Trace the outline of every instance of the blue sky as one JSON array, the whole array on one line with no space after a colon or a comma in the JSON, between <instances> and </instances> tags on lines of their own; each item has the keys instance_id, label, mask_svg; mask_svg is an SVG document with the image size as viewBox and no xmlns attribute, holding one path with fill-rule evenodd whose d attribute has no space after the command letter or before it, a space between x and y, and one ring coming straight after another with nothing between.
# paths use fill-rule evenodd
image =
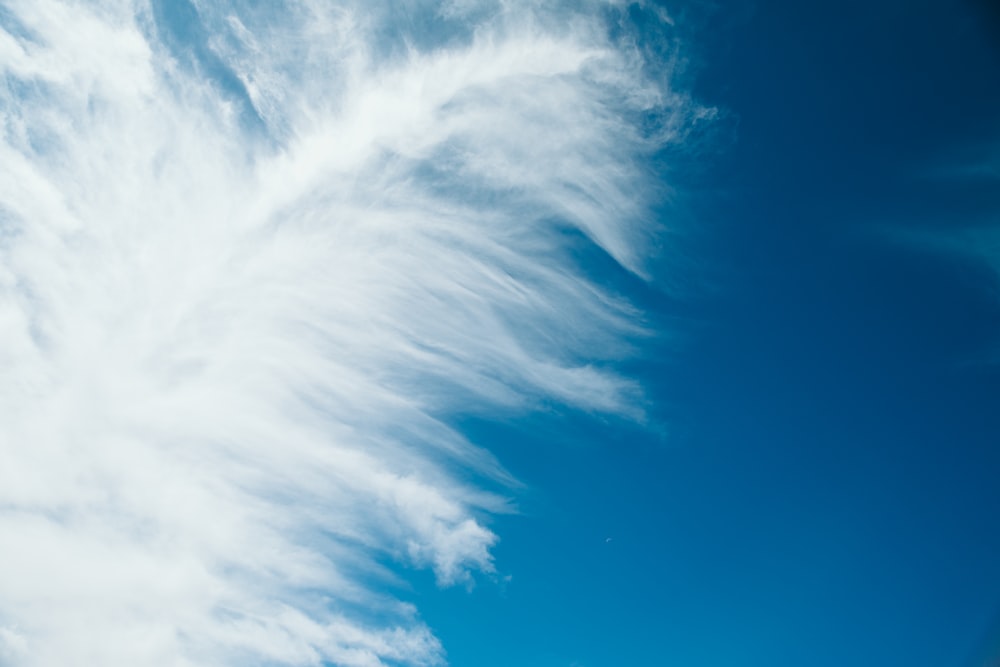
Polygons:
<instances>
[{"instance_id":1,"label":"blue sky","mask_svg":"<svg viewBox=\"0 0 1000 667\"><path fill-rule=\"evenodd\" d=\"M495 450L534 491L523 501L525 515L500 520L498 562L514 579L499 591L488 584L470 595L421 590L424 614L439 631L456 665L984 665L996 658L1000 594L999 377L995 360L1000 321L988 231L997 226L1000 44L997 22L979 6L938 2L840 3L836 5L764 1L721 3L712 11L672 11L692 21L690 74L700 97L727 111L713 147L681 198L699 228L676 243L693 259L681 283L711 285L673 298L640 285L632 293L648 311L684 334L649 353L638 371L652 391L665 435L570 416L552 415L509 428L482 427Z\"/></svg>"},{"instance_id":2,"label":"blue sky","mask_svg":"<svg viewBox=\"0 0 1000 667\"><path fill-rule=\"evenodd\" d=\"M986 667L1000 658L1000 227L1000 14L986 2L648 2L246 2L11 2L0 7L0 369L0 601L0 662L18 667L52 667L83 659L100 666L274 665L528 667L888 665Z\"/></svg>"}]
</instances>

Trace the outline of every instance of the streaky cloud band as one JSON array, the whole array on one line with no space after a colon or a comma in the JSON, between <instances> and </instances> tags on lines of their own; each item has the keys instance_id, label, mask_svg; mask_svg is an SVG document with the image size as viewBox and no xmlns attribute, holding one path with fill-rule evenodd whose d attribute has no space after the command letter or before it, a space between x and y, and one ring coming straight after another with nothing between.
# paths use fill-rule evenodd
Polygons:
<instances>
[{"instance_id":1,"label":"streaky cloud band","mask_svg":"<svg viewBox=\"0 0 1000 667\"><path fill-rule=\"evenodd\" d=\"M642 331L629 304L591 282L566 245L568 233L580 235L641 276L656 189L643 161L681 133L695 106L650 74L630 27L625 3L539 4L520 2L167 2L10 0L0 15L0 458L0 660L19 667L161 665L430 665L444 662L445 651L412 606L397 599L396 565L430 568L443 586L494 572L489 515L512 510L506 496L516 483L494 457L447 424L455 413L499 414L551 401L588 411L639 417L639 389L610 368ZM643 131L643 119L656 116L658 132Z\"/></svg>"}]
</instances>

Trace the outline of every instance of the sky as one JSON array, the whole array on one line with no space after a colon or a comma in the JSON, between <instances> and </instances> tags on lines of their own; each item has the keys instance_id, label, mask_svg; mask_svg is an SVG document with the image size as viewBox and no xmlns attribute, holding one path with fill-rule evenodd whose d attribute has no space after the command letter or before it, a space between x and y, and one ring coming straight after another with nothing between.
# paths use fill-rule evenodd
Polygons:
<instances>
[{"instance_id":1,"label":"sky","mask_svg":"<svg viewBox=\"0 0 1000 667\"><path fill-rule=\"evenodd\" d=\"M15 667L271 665L521 667L892 665L994 667L1000 659L1000 71L1000 13L986 0L801 3L773 0L686 2L459 0L445 2L3 0L0 10L0 665Z\"/></svg>"}]
</instances>

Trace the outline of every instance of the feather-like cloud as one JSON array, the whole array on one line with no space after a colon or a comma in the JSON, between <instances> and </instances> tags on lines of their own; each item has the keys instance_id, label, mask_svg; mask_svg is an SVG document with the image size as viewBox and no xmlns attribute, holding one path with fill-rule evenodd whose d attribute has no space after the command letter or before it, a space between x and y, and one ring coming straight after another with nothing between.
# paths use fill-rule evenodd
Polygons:
<instances>
[{"instance_id":1,"label":"feather-like cloud","mask_svg":"<svg viewBox=\"0 0 1000 667\"><path fill-rule=\"evenodd\" d=\"M635 386L607 368L637 331L630 306L589 282L568 248L570 238L587 238L628 269L641 274L652 188L642 160L682 127L688 103L650 76L626 24L629 9L606 2L541 9L533 3L171 2L8 0L0 18L0 661L20 667L234 665L431 665L445 660L442 647L411 606L393 597L395 566L430 567L444 586L494 571L488 515L509 510L504 491L513 482L494 458L447 425L450 414L526 409L543 400L606 413L637 414Z\"/></svg>"}]
</instances>

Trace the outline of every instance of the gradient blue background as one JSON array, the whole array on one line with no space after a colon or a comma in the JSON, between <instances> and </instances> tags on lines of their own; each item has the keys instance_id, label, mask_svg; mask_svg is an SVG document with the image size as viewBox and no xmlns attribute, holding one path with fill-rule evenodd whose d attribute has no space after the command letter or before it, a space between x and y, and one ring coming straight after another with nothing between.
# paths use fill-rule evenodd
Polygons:
<instances>
[{"instance_id":1,"label":"gradient blue background","mask_svg":"<svg viewBox=\"0 0 1000 667\"><path fill-rule=\"evenodd\" d=\"M680 665L981 667L1000 659L1000 308L997 277L981 254L957 252L955 241L986 251L989 233L1000 257L1000 14L990 3L915 1L814 3L740 1L668 5L686 42L687 77L701 101L724 110L713 131L673 160L670 179L683 195L663 215L677 227L652 285L643 285L592 258L592 269L646 309L652 323L677 334L645 350L644 358L629 367L650 389L652 428L596 420L586 415L547 413L504 425L467 422L461 428L496 453L528 487L519 500L523 514L496 521L498 567L511 581L481 581L474 591L436 589L428 573L414 573L412 597L458 667Z\"/></svg>"}]
</instances>

